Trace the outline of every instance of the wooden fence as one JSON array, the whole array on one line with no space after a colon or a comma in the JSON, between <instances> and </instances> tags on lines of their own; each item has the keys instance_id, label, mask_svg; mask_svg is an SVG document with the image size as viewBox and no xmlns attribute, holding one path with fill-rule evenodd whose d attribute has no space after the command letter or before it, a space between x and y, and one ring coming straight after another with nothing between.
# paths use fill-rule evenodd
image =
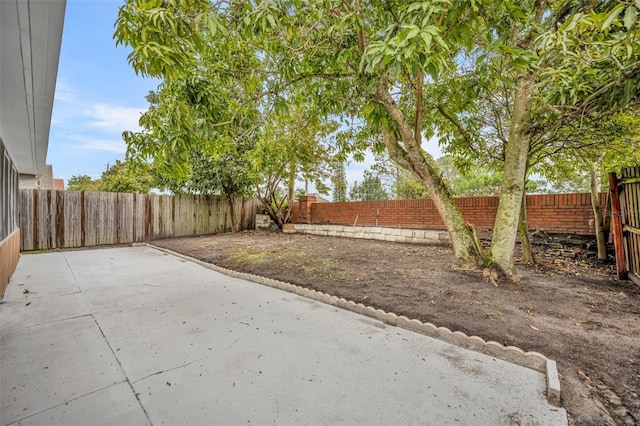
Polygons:
<instances>
[{"instance_id":1,"label":"wooden fence","mask_svg":"<svg viewBox=\"0 0 640 426\"><path fill-rule=\"evenodd\" d=\"M622 279L629 278L640 286L640 166L630 168L626 168L622 170L619 177L616 173L609 173L611 201L611 223L614 239L618 277Z\"/></svg>"},{"instance_id":2,"label":"wooden fence","mask_svg":"<svg viewBox=\"0 0 640 426\"><path fill-rule=\"evenodd\" d=\"M232 230L231 214L236 215L238 227L243 230L254 228L255 215L259 208L259 202L254 199L237 199L232 213L224 197L195 195L156 195L121 193L63 191L21 189L19 197L19 218L21 233L21 251L42 250L131 243L173 237L207 234Z\"/></svg>"}]
</instances>

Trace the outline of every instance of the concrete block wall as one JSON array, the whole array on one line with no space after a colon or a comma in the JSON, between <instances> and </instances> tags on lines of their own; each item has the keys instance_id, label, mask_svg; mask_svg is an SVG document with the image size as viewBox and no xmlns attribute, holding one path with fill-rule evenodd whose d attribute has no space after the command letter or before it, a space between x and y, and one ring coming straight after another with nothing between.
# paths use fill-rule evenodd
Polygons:
<instances>
[{"instance_id":1,"label":"concrete block wall","mask_svg":"<svg viewBox=\"0 0 640 426\"><path fill-rule=\"evenodd\" d=\"M431 199L358 202L316 203L311 198L294 204L292 211L292 223L325 224L398 228L445 230L444 225ZM530 230L541 229L550 233L562 233L584 235L594 235L593 215L589 193L574 193L572 194L544 194L527 196L527 210ZM498 205L498 197L464 197L454 199L466 220L478 227L480 231L489 230L493 228ZM607 194L601 194L601 202L604 206Z\"/></svg>"},{"instance_id":2,"label":"concrete block wall","mask_svg":"<svg viewBox=\"0 0 640 426\"><path fill-rule=\"evenodd\" d=\"M315 224L286 224L282 231L286 233L299 233L315 235L376 240L406 243L421 244L446 244L449 240L449 236L447 232L435 230L403 229L399 228L338 225Z\"/></svg>"}]
</instances>

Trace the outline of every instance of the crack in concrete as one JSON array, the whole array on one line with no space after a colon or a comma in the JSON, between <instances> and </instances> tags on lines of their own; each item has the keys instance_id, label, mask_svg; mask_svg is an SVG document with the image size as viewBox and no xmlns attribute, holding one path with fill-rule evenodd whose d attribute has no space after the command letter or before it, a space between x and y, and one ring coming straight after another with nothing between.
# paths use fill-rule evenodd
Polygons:
<instances>
[{"instance_id":1,"label":"crack in concrete","mask_svg":"<svg viewBox=\"0 0 640 426\"><path fill-rule=\"evenodd\" d=\"M13 327L3 328L4 331L10 331L22 329L27 329L35 327L44 326L48 325L76 319L92 316L90 312L89 314L83 314L65 318L53 320L51 321L33 324L27 325L22 325Z\"/></svg>"},{"instance_id":2,"label":"crack in concrete","mask_svg":"<svg viewBox=\"0 0 640 426\"><path fill-rule=\"evenodd\" d=\"M64 401L60 403L50 407L31 414L27 416L7 424L5 426L10 426L21 422L35 416L39 415L56 408L70 403L78 400L85 397L107 389L114 386L124 383L124 381L120 382L117 382L92 391Z\"/></svg>"},{"instance_id":3,"label":"crack in concrete","mask_svg":"<svg viewBox=\"0 0 640 426\"><path fill-rule=\"evenodd\" d=\"M224 350L228 350L239 341L239 338L236 338L232 343L223 349Z\"/></svg>"},{"instance_id":4,"label":"crack in concrete","mask_svg":"<svg viewBox=\"0 0 640 426\"><path fill-rule=\"evenodd\" d=\"M153 426L153 424L147 411L140 400L138 395L135 390L128 376L123 367L121 362L117 356L116 352L111 345L106 335L97 320L93 314L89 314L94 321L99 330L103 337L107 345L111 351L122 372L125 377L125 381L129 386L130 389L137 401L142 410L150 425Z\"/></svg>"},{"instance_id":5,"label":"crack in concrete","mask_svg":"<svg viewBox=\"0 0 640 426\"><path fill-rule=\"evenodd\" d=\"M69 263L67 257L63 254L65 253L61 253L70 272L73 277L76 284L78 288L78 292L82 292L79 281L78 280L72 268Z\"/></svg>"},{"instance_id":6,"label":"crack in concrete","mask_svg":"<svg viewBox=\"0 0 640 426\"><path fill-rule=\"evenodd\" d=\"M197 362L207 358L213 355L214 354L209 354L204 356L186 363L166 370L162 370L154 373L152 373L139 379L134 382L131 384L135 384L140 382L150 377L161 374L169 372L187 367Z\"/></svg>"},{"instance_id":7,"label":"crack in concrete","mask_svg":"<svg viewBox=\"0 0 640 426\"><path fill-rule=\"evenodd\" d=\"M213 355L213 353L211 353L181 365L171 368L152 373L137 380L131 383L132 385L140 382L150 377L161 374L180 369L187 367L197 362L207 358ZM236 338L231 344L226 347L220 349L223 351L225 351L229 349L238 342L241 338Z\"/></svg>"}]
</instances>

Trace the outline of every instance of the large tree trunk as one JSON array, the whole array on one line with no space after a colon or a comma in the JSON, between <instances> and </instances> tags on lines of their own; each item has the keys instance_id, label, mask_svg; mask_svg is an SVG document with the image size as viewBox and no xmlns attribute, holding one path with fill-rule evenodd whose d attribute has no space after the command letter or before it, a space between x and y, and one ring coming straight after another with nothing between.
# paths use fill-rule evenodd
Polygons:
<instances>
[{"instance_id":1,"label":"large tree trunk","mask_svg":"<svg viewBox=\"0 0 640 426\"><path fill-rule=\"evenodd\" d=\"M233 232L237 232L238 231L237 218L235 214L235 200L233 196L232 195L228 195L226 196L229 207L230 213L230 218Z\"/></svg>"},{"instance_id":2,"label":"large tree trunk","mask_svg":"<svg viewBox=\"0 0 640 426\"><path fill-rule=\"evenodd\" d=\"M290 218L291 212L295 197L295 187L296 169L296 165L292 164L290 167L290 173L287 185L288 189L287 196L287 201L286 212L284 212L284 216L283 223L288 223ZM305 195L307 195L307 179L305 179Z\"/></svg>"},{"instance_id":3,"label":"large tree trunk","mask_svg":"<svg viewBox=\"0 0 640 426\"><path fill-rule=\"evenodd\" d=\"M513 265L514 251L522 200L525 189L525 182L530 139L526 126L531 96L532 77L521 72L516 80L518 85L515 96L508 143L506 148L503 178L500 191L499 202L490 249L487 261L489 265L497 267L509 275L513 275Z\"/></svg>"},{"instance_id":4,"label":"large tree trunk","mask_svg":"<svg viewBox=\"0 0 640 426\"><path fill-rule=\"evenodd\" d=\"M477 267L483 264L484 261L481 248L478 246L479 242L474 237L472 229L466 222L460 211L454 201L446 184L437 173L431 172L424 175L421 180L441 217L449 234L453 248L455 260L455 265L462 268ZM426 166L425 169L433 170Z\"/></svg>"},{"instance_id":5,"label":"large tree trunk","mask_svg":"<svg viewBox=\"0 0 640 426\"><path fill-rule=\"evenodd\" d=\"M599 194L601 191L600 184L598 178L597 163L592 163L590 169L590 185L591 199L594 216L596 238L597 244L598 260L607 260L608 256L604 228L604 224L601 205L600 203Z\"/></svg>"},{"instance_id":6,"label":"large tree trunk","mask_svg":"<svg viewBox=\"0 0 640 426\"><path fill-rule=\"evenodd\" d=\"M238 231L240 231L245 230L244 226L246 221L246 199L244 196L241 198L240 217L240 218L238 226Z\"/></svg>"},{"instance_id":7,"label":"large tree trunk","mask_svg":"<svg viewBox=\"0 0 640 426\"><path fill-rule=\"evenodd\" d=\"M421 110L422 106L421 87L422 77L419 73L416 120L413 127L406 119L386 88L380 85L377 90L378 100L385 108L391 117L397 124L401 142L398 138L398 134L383 125L381 129L384 137L385 145L392 159L396 164L412 173L422 182L435 206L449 234L453 248L455 260L455 266L461 268L476 268L484 263L484 258L482 250L476 242L471 228L466 222L454 201L448 186L442 177L442 172L432 156L425 152L421 146Z\"/></svg>"},{"instance_id":8,"label":"large tree trunk","mask_svg":"<svg viewBox=\"0 0 640 426\"><path fill-rule=\"evenodd\" d=\"M536 262L532 247L528 229L527 212L526 194L527 193L523 194L523 198L520 211L519 222L519 229L521 240L521 245L523 253L522 261L531 264L535 264Z\"/></svg>"}]
</instances>

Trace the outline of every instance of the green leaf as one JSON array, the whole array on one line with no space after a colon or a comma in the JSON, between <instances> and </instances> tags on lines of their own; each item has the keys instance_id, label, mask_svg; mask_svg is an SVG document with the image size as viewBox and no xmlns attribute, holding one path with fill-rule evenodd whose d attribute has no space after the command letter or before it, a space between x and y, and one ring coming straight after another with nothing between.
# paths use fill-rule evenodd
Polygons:
<instances>
[{"instance_id":1,"label":"green leaf","mask_svg":"<svg viewBox=\"0 0 640 426\"><path fill-rule=\"evenodd\" d=\"M624 24L628 31L629 30L630 30L634 24L636 20L636 8L633 6L629 6L626 10L623 20Z\"/></svg>"},{"instance_id":2,"label":"green leaf","mask_svg":"<svg viewBox=\"0 0 640 426\"><path fill-rule=\"evenodd\" d=\"M267 14L266 19L267 17L267 20L271 26L272 28L276 28L276 22L274 16L271 14Z\"/></svg>"},{"instance_id":3,"label":"green leaf","mask_svg":"<svg viewBox=\"0 0 640 426\"><path fill-rule=\"evenodd\" d=\"M624 4L619 4L612 10L603 23L601 27L601 31L607 30L611 25L617 18L624 8Z\"/></svg>"}]
</instances>

